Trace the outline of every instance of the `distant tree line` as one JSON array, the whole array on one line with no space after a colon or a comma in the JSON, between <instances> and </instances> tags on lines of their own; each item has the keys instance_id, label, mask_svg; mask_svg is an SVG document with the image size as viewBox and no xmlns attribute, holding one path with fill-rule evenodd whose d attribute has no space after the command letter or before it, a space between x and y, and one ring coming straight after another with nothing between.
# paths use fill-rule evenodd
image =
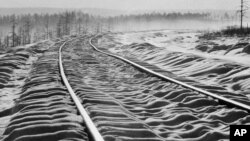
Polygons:
<instances>
[{"instance_id":1,"label":"distant tree line","mask_svg":"<svg viewBox=\"0 0 250 141\"><path fill-rule=\"evenodd\" d=\"M119 22L128 21L145 21L162 20L195 20L207 20L211 18L211 15L208 13L149 13L149 14L131 15L124 15L111 18L112 20L121 21Z\"/></svg>"},{"instance_id":2,"label":"distant tree line","mask_svg":"<svg viewBox=\"0 0 250 141\"><path fill-rule=\"evenodd\" d=\"M92 16L86 13L73 11L74 12L68 12L53 14L37 14L29 15L31 14L17 16L15 15L4 16L0 16L0 48L5 48L18 46L28 44L42 40L53 38L60 38L66 35L75 34L84 34L90 32L112 31L112 29L115 25L120 24L131 21L136 22L148 22L158 20L158 21L167 20L212 20L210 13L156 13L133 15L124 15L112 17L108 17Z\"/></svg>"}]
</instances>

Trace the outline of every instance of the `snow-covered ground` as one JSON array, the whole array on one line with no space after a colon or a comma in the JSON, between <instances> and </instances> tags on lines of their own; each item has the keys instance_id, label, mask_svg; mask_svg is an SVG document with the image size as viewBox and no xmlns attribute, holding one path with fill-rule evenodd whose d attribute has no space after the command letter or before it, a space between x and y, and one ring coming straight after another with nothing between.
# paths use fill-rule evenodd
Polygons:
<instances>
[{"instance_id":1,"label":"snow-covered ground","mask_svg":"<svg viewBox=\"0 0 250 141\"><path fill-rule=\"evenodd\" d=\"M204 32L200 32L191 30L180 30L182 31L174 30L166 30L164 31L141 32L135 32L123 34L117 34L117 35L113 37L115 41L122 44L123 45L129 45L133 43L149 43L157 47L160 47L165 49L168 51L170 51L188 53L196 55L203 57L217 59L221 59L239 63L244 64L250 66L250 55L240 51L244 50L243 49L243 47L232 50L226 54L227 50L228 49L222 50L217 50L210 52L202 51L198 49L197 48L198 45L202 46L201 45L209 47L218 46L233 46L237 44L239 42L247 42L248 39L245 39L237 37L219 37L213 40L211 40L199 39L199 38L203 33Z\"/></svg>"},{"instance_id":2,"label":"snow-covered ground","mask_svg":"<svg viewBox=\"0 0 250 141\"><path fill-rule=\"evenodd\" d=\"M31 44L24 46L20 46L12 48L10 48L6 50L0 54L0 122L0 141L3 137L3 132L5 131L6 127L13 116L17 111L13 110L16 105L18 101L20 96L23 92L22 90L25 83L29 77L32 66L37 60L39 56L41 56L42 52L46 50L49 46L49 42L42 42L40 43Z\"/></svg>"},{"instance_id":3,"label":"snow-covered ground","mask_svg":"<svg viewBox=\"0 0 250 141\"><path fill-rule=\"evenodd\" d=\"M146 62L157 66L167 71L170 71L176 75L190 79L207 86L206 87L218 88L221 93L232 93L246 96L250 99L250 54L249 54L250 45L248 37L209 37L203 36L204 32L189 30L166 30L164 31L135 32L110 34L106 35L99 39L99 47L107 48L112 52L128 57L133 57Z\"/></svg>"}]
</instances>

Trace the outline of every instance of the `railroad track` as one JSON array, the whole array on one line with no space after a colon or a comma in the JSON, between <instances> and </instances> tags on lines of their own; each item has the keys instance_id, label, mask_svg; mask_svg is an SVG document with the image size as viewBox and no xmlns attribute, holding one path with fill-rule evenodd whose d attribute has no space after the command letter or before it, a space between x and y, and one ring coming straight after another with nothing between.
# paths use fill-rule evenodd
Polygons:
<instances>
[{"instance_id":1,"label":"railroad track","mask_svg":"<svg viewBox=\"0 0 250 141\"><path fill-rule=\"evenodd\" d=\"M89 43L95 50L99 52L107 55L118 59L123 61L141 70L148 73L167 81L171 81L172 82L193 90L205 95L206 95L226 104L246 110L249 112L250 112L250 105L247 105L243 103L232 100L228 98L226 98L217 94L209 92L199 88L193 86L182 82L178 80L172 78L161 74L161 73L156 72L147 68L147 66L144 66L139 63L137 63L122 57L111 53L105 52L99 49L94 45L93 46L92 40L95 38L90 38Z\"/></svg>"},{"instance_id":2,"label":"railroad track","mask_svg":"<svg viewBox=\"0 0 250 141\"><path fill-rule=\"evenodd\" d=\"M132 59L127 59L122 57L105 51L97 48L92 42L92 40L96 37L93 37L88 40L88 44L96 51L102 54L115 58L124 62L132 66L141 71L145 72L162 80L169 82L174 83L183 87L197 92L206 96L211 97L216 101L222 102L223 104L228 105L239 108L248 112L250 112L250 106L246 104L232 100L204 90L190 85L182 82L178 80L168 77L160 73L154 71L148 68L147 63L146 65L142 63ZM84 120L89 131L93 139L97 141L103 141L104 139L96 126L89 116L90 112L87 112L84 107L82 103L81 97L78 97L71 86L69 80L68 80L64 70L62 58L63 57L62 52L62 48L65 46L66 42L60 47L59 52L59 59L60 73L64 83L66 86L79 111ZM156 135L160 140L164 140L164 138L156 133Z\"/></svg>"},{"instance_id":3,"label":"railroad track","mask_svg":"<svg viewBox=\"0 0 250 141\"><path fill-rule=\"evenodd\" d=\"M105 141L99 132L91 119L76 95L74 91L70 85L68 80L64 72L64 70L62 60L62 49L65 45L68 42L66 42L60 46L59 51L59 63L60 73L63 81L68 90L69 94L70 92L71 97L73 100L76 106L84 120L85 123L92 137L95 141Z\"/></svg>"}]
</instances>

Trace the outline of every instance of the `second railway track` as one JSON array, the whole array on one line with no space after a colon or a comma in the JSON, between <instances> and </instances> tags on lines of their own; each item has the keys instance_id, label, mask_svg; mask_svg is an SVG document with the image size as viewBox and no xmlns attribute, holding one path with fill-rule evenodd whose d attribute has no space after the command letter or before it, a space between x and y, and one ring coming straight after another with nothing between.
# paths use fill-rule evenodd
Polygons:
<instances>
[{"instance_id":1,"label":"second railway track","mask_svg":"<svg viewBox=\"0 0 250 141\"><path fill-rule=\"evenodd\" d=\"M140 140L167 140L171 141L178 140L217 140L229 138L229 125L234 124L245 124L249 123L250 118L248 113L250 109L248 105L214 94L167 77L162 75L136 63L118 56L100 50L91 43L92 38L87 39L79 39L70 47L66 47L64 53L62 61L69 83L79 99L93 121L104 140L129 140L133 141ZM224 102L226 105L218 103L215 99ZM234 107L226 107L227 104ZM93 134L97 133L96 130Z\"/></svg>"},{"instance_id":2,"label":"second railway track","mask_svg":"<svg viewBox=\"0 0 250 141\"><path fill-rule=\"evenodd\" d=\"M224 97L214 93L209 92L191 85L188 84L175 79L164 75L160 73L154 71L146 67L150 64L143 63L139 62L139 63L134 62L137 60L130 59L130 60L120 56L107 52L103 51L99 49L94 45L92 43L93 38L92 37L89 41L89 44L97 51L107 55L123 61L139 69L152 75L160 78L167 81L170 81L177 84L182 86L193 90L201 93L202 94L209 96L224 103L225 104L240 108L248 111L249 113L250 111L250 105L245 104L231 99L229 98ZM152 66L151 64L150 66Z\"/></svg>"}]
</instances>

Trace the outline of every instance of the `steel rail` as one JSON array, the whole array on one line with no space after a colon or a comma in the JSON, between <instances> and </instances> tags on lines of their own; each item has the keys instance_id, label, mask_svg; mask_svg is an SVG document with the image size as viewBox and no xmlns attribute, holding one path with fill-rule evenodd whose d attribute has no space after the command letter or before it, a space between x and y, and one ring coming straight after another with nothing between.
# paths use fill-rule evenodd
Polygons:
<instances>
[{"instance_id":1,"label":"steel rail","mask_svg":"<svg viewBox=\"0 0 250 141\"><path fill-rule=\"evenodd\" d=\"M92 137L95 141L104 141L103 137L101 135L86 111L80 101L76 95L74 91L70 85L64 72L64 70L62 62L62 48L70 41L68 41L64 43L60 46L59 53L59 67L61 76L64 83L67 88L69 93L70 93L71 97L72 98L80 113L83 118L86 125Z\"/></svg>"},{"instance_id":2,"label":"steel rail","mask_svg":"<svg viewBox=\"0 0 250 141\"><path fill-rule=\"evenodd\" d=\"M243 103L238 102L234 100L221 96L218 95L204 90L193 86L182 82L178 80L172 78L161 74L147 68L138 64L127 59L114 54L102 51L96 47L96 46L92 44L92 40L97 37L96 36L89 39L89 43L95 50L99 52L107 55L118 59L123 61L131 65L144 71L160 78L164 80L170 81L174 83L178 84L182 86L193 90L205 95L209 96L222 102L226 103L230 105L234 105L236 107L246 110L248 112L250 112L250 105L247 105Z\"/></svg>"}]
</instances>

